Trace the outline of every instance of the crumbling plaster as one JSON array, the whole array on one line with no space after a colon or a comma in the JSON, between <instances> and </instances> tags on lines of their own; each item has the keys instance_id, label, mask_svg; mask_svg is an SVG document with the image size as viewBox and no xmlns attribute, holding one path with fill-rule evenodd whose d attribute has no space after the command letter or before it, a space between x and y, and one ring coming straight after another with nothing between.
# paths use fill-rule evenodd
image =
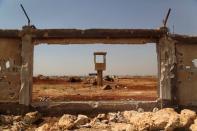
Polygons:
<instances>
[{"instance_id":1,"label":"crumbling plaster","mask_svg":"<svg viewBox=\"0 0 197 131\"><path fill-rule=\"evenodd\" d=\"M0 74L0 102L9 102L18 101L20 86L20 78L21 60L22 62L21 55L21 45L22 45L20 40L11 39L5 38L1 38L0 41L0 69L1 67Z\"/></svg>"}]
</instances>

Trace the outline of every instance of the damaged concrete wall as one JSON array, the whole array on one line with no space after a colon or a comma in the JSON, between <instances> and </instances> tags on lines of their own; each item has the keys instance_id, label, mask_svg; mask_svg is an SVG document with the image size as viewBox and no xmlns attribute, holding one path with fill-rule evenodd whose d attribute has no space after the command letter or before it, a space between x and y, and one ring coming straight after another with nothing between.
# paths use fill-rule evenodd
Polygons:
<instances>
[{"instance_id":1,"label":"damaged concrete wall","mask_svg":"<svg viewBox=\"0 0 197 131\"><path fill-rule=\"evenodd\" d=\"M157 45L157 50L159 66L159 79L160 77L159 84L160 88L159 89L159 93L160 99L165 100L168 102L172 102L173 98L173 94L172 92L175 85L174 86L175 70L176 61L175 50L175 41L173 40L169 37L168 36L164 36L164 37L160 39L159 43Z\"/></svg>"},{"instance_id":2,"label":"damaged concrete wall","mask_svg":"<svg viewBox=\"0 0 197 131\"><path fill-rule=\"evenodd\" d=\"M166 31L158 30L106 30L108 29L102 30L97 29L93 30L70 30L66 29L64 30L60 29L56 30L51 29L47 30L43 30L33 29L29 27L24 27L23 30L0 30L0 102L19 102L20 104L27 105L31 104L32 87L33 63L33 57L34 45L40 43L44 42L53 43L73 44L80 43L90 43L92 44L96 42L106 43L123 44L125 43L130 44L138 43L143 44L149 42L153 42L157 43L158 65L159 84L158 89L159 98L164 101L171 102L175 102L180 105L193 105L197 106L197 97L196 93L197 91L197 47L197 37L193 37L177 35L169 35Z\"/></svg>"},{"instance_id":3,"label":"damaged concrete wall","mask_svg":"<svg viewBox=\"0 0 197 131\"><path fill-rule=\"evenodd\" d=\"M1 38L0 41L0 91L0 102L14 102L18 101L19 97L20 83L20 76L21 58L21 40L19 39L15 39Z\"/></svg>"},{"instance_id":4,"label":"damaged concrete wall","mask_svg":"<svg viewBox=\"0 0 197 131\"><path fill-rule=\"evenodd\" d=\"M178 41L176 45L177 66L177 81L176 86L177 84L178 103L181 105L196 106L197 106L197 42L195 43L189 43L188 44L189 40L185 42L181 41Z\"/></svg>"}]
</instances>

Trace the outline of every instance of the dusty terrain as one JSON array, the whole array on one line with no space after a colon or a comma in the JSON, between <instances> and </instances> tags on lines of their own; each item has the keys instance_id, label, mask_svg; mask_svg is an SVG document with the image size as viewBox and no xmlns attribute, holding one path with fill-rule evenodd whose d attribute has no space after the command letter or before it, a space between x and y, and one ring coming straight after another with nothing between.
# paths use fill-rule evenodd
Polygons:
<instances>
[{"instance_id":1,"label":"dusty terrain","mask_svg":"<svg viewBox=\"0 0 197 131\"><path fill-rule=\"evenodd\" d=\"M96 80L95 77L73 77L76 81L74 80L73 82L72 77L55 77L37 76L39 77L34 77L33 94L33 101L45 101L43 100L52 101L67 101L71 100L75 101L80 100L153 100L157 99L157 94L156 90L157 84L157 78L152 76L134 77L122 77L114 78L111 80L104 80L104 86L109 85L111 89L102 89L102 87L98 87L95 83Z\"/></svg>"}]
</instances>

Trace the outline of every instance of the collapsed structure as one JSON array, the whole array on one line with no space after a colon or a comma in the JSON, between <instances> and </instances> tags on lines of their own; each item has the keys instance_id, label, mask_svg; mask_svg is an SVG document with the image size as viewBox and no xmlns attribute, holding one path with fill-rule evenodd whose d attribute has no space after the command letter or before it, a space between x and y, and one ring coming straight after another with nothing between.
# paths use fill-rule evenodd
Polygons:
<instances>
[{"instance_id":1,"label":"collapsed structure","mask_svg":"<svg viewBox=\"0 0 197 131\"><path fill-rule=\"evenodd\" d=\"M172 105L187 106L197 106L197 97L196 93L197 89L197 67L196 63L197 57L197 37L172 34L169 33L167 28L163 27L159 29L89 29L85 30L69 29L36 29L31 26L24 26L22 30L0 30L0 101L2 103L11 103L13 102L27 106L31 105L32 96L33 60L34 46L42 43L55 44L94 44L98 43L109 44L138 44L155 43L158 61L158 94L159 98L162 103L162 106Z\"/></svg>"}]
</instances>

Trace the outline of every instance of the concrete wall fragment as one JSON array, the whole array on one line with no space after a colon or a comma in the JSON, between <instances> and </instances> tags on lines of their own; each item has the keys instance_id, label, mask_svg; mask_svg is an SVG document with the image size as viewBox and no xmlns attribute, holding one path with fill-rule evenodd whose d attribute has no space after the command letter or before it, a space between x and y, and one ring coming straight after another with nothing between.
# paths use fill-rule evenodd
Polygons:
<instances>
[{"instance_id":1,"label":"concrete wall fragment","mask_svg":"<svg viewBox=\"0 0 197 131\"><path fill-rule=\"evenodd\" d=\"M20 78L21 60L22 62L21 55L21 43L20 39L15 39L1 38L0 41L0 91L0 102L18 102L19 97L20 83Z\"/></svg>"},{"instance_id":2,"label":"concrete wall fragment","mask_svg":"<svg viewBox=\"0 0 197 131\"><path fill-rule=\"evenodd\" d=\"M160 99L165 100L169 102L172 102L173 98L172 91L175 85L173 85L173 79L175 78L175 74L174 70L176 65L175 46L175 41L170 38L171 37L165 36L160 39L158 44L157 45L157 51L159 59L159 79L160 77L159 84L160 88L159 89L159 93Z\"/></svg>"},{"instance_id":3,"label":"concrete wall fragment","mask_svg":"<svg viewBox=\"0 0 197 131\"><path fill-rule=\"evenodd\" d=\"M195 44L188 43L186 42L178 41L178 42L176 45L177 66L177 84L176 82L177 87L178 101L179 105L190 106L197 106L197 65L196 67L197 61L197 43Z\"/></svg>"}]
</instances>

